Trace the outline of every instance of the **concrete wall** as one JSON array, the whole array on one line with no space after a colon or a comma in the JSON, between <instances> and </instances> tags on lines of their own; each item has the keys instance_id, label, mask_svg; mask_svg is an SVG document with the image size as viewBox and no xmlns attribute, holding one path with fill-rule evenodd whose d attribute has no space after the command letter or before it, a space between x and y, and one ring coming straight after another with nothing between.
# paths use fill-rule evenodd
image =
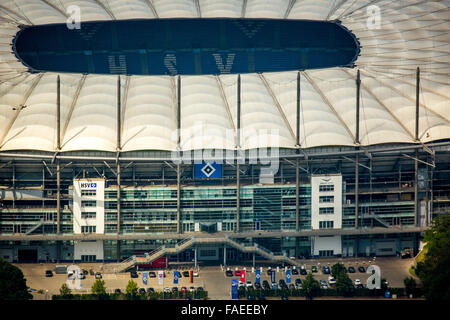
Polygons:
<instances>
[{"instance_id":1,"label":"concrete wall","mask_svg":"<svg viewBox=\"0 0 450 320\"><path fill-rule=\"evenodd\" d=\"M105 179L79 179L73 181L73 228L74 234L81 234L81 226L96 226L96 234L104 234L104 199ZM89 207L81 208L81 200L96 200L96 207ZM82 219L81 214L83 212L96 212L96 218ZM96 196L81 196L81 190L96 190Z\"/></svg>"},{"instance_id":2,"label":"concrete wall","mask_svg":"<svg viewBox=\"0 0 450 320\"><path fill-rule=\"evenodd\" d=\"M312 229L319 229L319 221L333 221L334 227L336 229L340 229L342 225L342 175L313 175L311 178L311 225ZM319 203L320 196L334 196L334 202L330 203ZM319 214L319 210L324 207L334 207L334 214ZM321 185L334 185L334 191L320 192L319 189Z\"/></svg>"},{"instance_id":3,"label":"concrete wall","mask_svg":"<svg viewBox=\"0 0 450 320\"><path fill-rule=\"evenodd\" d=\"M74 242L74 258L76 261L81 260L81 256L84 255L95 255L97 260L103 260L104 258L103 242L102 240L92 241L86 241L78 240Z\"/></svg>"}]
</instances>

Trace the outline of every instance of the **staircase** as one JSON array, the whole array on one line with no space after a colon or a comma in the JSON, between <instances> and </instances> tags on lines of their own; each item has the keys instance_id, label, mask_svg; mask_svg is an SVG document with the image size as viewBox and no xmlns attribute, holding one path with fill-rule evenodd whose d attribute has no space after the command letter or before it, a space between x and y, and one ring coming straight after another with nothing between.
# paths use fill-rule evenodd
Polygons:
<instances>
[{"instance_id":1,"label":"staircase","mask_svg":"<svg viewBox=\"0 0 450 320\"><path fill-rule=\"evenodd\" d=\"M29 235L30 234L36 230L41 226L50 224L54 224L55 222L52 220L47 220L41 219L37 225L35 225L31 228L25 232L25 235Z\"/></svg>"},{"instance_id":2,"label":"staircase","mask_svg":"<svg viewBox=\"0 0 450 320\"><path fill-rule=\"evenodd\" d=\"M227 236L217 237L218 236L204 237L196 237L192 236L185 239L173 247L169 247L163 246L149 253L147 253L143 256L138 256L134 255L127 259L119 263L105 264L103 269L105 273L117 273L124 272L138 264L148 264L165 255L176 254L185 250L195 244L226 244L239 250L246 253L255 253L271 261L280 261L295 265L300 266L300 263L294 260L289 258L285 255L275 255L270 251L256 244L247 246L243 244L231 239Z\"/></svg>"}]
</instances>

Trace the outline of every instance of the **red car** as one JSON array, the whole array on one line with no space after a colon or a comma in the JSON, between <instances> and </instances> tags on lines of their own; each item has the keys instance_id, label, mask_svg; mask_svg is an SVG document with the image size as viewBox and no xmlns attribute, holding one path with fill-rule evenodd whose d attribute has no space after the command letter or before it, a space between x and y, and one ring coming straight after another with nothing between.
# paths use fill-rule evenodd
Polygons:
<instances>
[{"instance_id":1,"label":"red car","mask_svg":"<svg viewBox=\"0 0 450 320\"><path fill-rule=\"evenodd\" d=\"M236 270L235 272L235 276L241 276L241 275L243 272L243 270Z\"/></svg>"},{"instance_id":2,"label":"red car","mask_svg":"<svg viewBox=\"0 0 450 320\"><path fill-rule=\"evenodd\" d=\"M188 291L187 290L187 289L184 285L182 288L181 286L181 291L184 292Z\"/></svg>"}]
</instances>

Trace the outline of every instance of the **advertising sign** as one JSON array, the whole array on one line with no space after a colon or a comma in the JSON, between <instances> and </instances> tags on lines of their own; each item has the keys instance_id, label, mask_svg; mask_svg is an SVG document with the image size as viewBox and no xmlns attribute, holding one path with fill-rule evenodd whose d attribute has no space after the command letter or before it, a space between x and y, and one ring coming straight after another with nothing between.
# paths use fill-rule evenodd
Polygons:
<instances>
[{"instance_id":1,"label":"advertising sign","mask_svg":"<svg viewBox=\"0 0 450 320\"><path fill-rule=\"evenodd\" d=\"M173 282L174 284L178 284L179 274L179 272L175 270L174 272L174 276L173 281L175 282Z\"/></svg>"},{"instance_id":2,"label":"advertising sign","mask_svg":"<svg viewBox=\"0 0 450 320\"><path fill-rule=\"evenodd\" d=\"M272 270L271 273L271 282L274 283L276 282L276 275L275 277L276 274L274 270Z\"/></svg>"},{"instance_id":3,"label":"advertising sign","mask_svg":"<svg viewBox=\"0 0 450 320\"><path fill-rule=\"evenodd\" d=\"M245 270L241 270L241 279L239 279L243 282L247 281L245 280L246 276L246 271Z\"/></svg>"},{"instance_id":4,"label":"advertising sign","mask_svg":"<svg viewBox=\"0 0 450 320\"><path fill-rule=\"evenodd\" d=\"M148 272L143 272L142 275L142 280L144 285L147 285L148 281Z\"/></svg>"},{"instance_id":5,"label":"advertising sign","mask_svg":"<svg viewBox=\"0 0 450 320\"><path fill-rule=\"evenodd\" d=\"M238 280L236 279L232 279L231 298L233 299L238 299Z\"/></svg>"},{"instance_id":6,"label":"advertising sign","mask_svg":"<svg viewBox=\"0 0 450 320\"><path fill-rule=\"evenodd\" d=\"M260 283L261 279L261 272L260 270L256 270L255 278L255 282L258 283Z\"/></svg>"},{"instance_id":7,"label":"advertising sign","mask_svg":"<svg viewBox=\"0 0 450 320\"><path fill-rule=\"evenodd\" d=\"M287 270L286 271L286 283L291 283L291 270L289 269Z\"/></svg>"},{"instance_id":8,"label":"advertising sign","mask_svg":"<svg viewBox=\"0 0 450 320\"><path fill-rule=\"evenodd\" d=\"M158 281L159 285L162 285L163 283L164 274L163 271L158 271Z\"/></svg>"}]
</instances>

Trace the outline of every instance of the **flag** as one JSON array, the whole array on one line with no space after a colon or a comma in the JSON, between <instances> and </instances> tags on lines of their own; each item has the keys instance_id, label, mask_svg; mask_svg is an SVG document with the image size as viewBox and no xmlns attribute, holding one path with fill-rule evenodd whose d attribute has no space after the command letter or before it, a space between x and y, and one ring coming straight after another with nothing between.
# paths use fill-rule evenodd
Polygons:
<instances>
[{"instance_id":1,"label":"flag","mask_svg":"<svg viewBox=\"0 0 450 320\"><path fill-rule=\"evenodd\" d=\"M276 274L274 270L272 270L271 273L271 282L274 283L276 282L276 277L275 276Z\"/></svg>"},{"instance_id":2,"label":"flag","mask_svg":"<svg viewBox=\"0 0 450 320\"><path fill-rule=\"evenodd\" d=\"M175 270L174 272L174 276L173 281L174 279L174 284L178 284L179 275L178 271Z\"/></svg>"},{"instance_id":3,"label":"flag","mask_svg":"<svg viewBox=\"0 0 450 320\"><path fill-rule=\"evenodd\" d=\"M189 283L193 283L193 272L191 269L189 272Z\"/></svg>"},{"instance_id":4,"label":"flag","mask_svg":"<svg viewBox=\"0 0 450 320\"><path fill-rule=\"evenodd\" d=\"M256 270L255 278L255 282L258 283L260 283L261 277L261 270Z\"/></svg>"},{"instance_id":5,"label":"flag","mask_svg":"<svg viewBox=\"0 0 450 320\"><path fill-rule=\"evenodd\" d=\"M286 283L291 283L291 270L289 269L287 270L286 271Z\"/></svg>"},{"instance_id":6,"label":"flag","mask_svg":"<svg viewBox=\"0 0 450 320\"><path fill-rule=\"evenodd\" d=\"M163 283L164 274L163 271L158 271L158 282L161 286Z\"/></svg>"},{"instance_id":7,"label":"flag","mask_svg":"<svg viewBox=\"0 0 450 320\"><path fill-rule=\"evenodd\" d=\"M232 297L230 298L234 299L238 299L238 280L236 279L232 279L232 291L231 289Z\"/></svg>"},{"instance_id":8,"label":"flag","mask_svg":"<svg viewBox=\"0 0 450 320\"><path fill-rule=\"evenodd\" d=\"M245 282L245 275L246 271L245 270L241 270L241 281L244 282Z\"/></svg>"},{"instance_id":9,"label":"flag","mask_svg":"<svg viewBox=\"0 0 450 320\"><path fill-rule=\"evenodd\" d=\"M144 285L147 285L148 281L148 274L147 272L143 272L142 276L142 280Z\"/></svg>"}]
</instances>

